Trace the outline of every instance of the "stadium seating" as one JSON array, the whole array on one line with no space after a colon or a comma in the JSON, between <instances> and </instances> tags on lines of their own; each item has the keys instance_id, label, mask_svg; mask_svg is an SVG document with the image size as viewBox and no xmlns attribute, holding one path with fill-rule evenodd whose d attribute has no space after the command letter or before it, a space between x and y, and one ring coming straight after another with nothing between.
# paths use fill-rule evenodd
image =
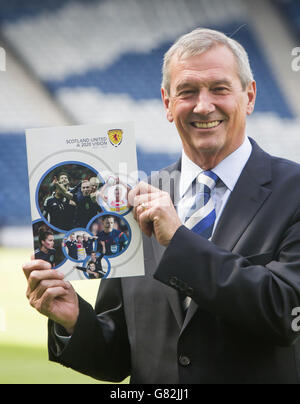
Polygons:
<instances>
[{"instance_id":1,"label":"stadium seating","mask_svg":"<svg viewBox=\"0 0 300 404\"><path fill-rule=\"evenodd\" d=\"M289 25L299 40L300 40L300 2L297 0L273 0L274 2L278 7L281 13L285 16L287 24Z\"/></svg>"},{"instance_id":2,"label":"stadium seating","mask_svg":"<svg viewBox=\"0 0 300 404\"><path fill-rule=\"evenodd\" d=\"M121 120L127 117L136 120L139 169L149 173L169 164L179 156L178 144L171 129L166 129L160 100L161 63L164 52L180 34L201 25L218 29L231 34L247 48L258 85L265 89L258 94L256 109L257 113L272 113L282 119L292 119L294 115L278 83L260 42L254 33L245 13L242 0L221 1L187 0L164 0L151 2L144 0L87 1L57 0L26 0L21 7L17 0L12 1L0 0L0 15L1 31L6 44L14 50L35 80L39 81L49 92L53 100L72 120L74 124ZM15 225L26 225L30 222L25 143L23 131L19 129L13 134L8 133L2 128L0 116L0 171L6 180L0 195L0 226ZM165 133L164 140L160 134Z\"/></svg>"}]
</instances>

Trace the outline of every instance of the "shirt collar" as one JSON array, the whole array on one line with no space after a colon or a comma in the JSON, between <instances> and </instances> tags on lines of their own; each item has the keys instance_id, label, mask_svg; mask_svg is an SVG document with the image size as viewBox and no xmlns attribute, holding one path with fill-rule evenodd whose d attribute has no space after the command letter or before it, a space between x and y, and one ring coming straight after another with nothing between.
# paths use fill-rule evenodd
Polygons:
<instances>
[{"instance_id":1,"label":"shirt collar","mask_svg":"<svg viewBox=\"0 0 300 404\"><path fill-rule=\"evenodd\" d=\"M250 156L252 150L252 146L247 136L241 146L223 160L212 170L221 180L230 191L232 191L242 171ZM195 178L203 171L203 169L191 161L182 150L182 162L181 169L180 188L179 190L180 194L180 198L182 198Z\"/></svg>"}]
</instances>

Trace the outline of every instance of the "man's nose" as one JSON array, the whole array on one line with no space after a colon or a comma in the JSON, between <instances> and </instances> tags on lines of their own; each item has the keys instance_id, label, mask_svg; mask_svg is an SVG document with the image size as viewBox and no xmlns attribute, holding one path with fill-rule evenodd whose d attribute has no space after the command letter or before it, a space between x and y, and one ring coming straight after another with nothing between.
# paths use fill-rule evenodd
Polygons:
<instances>
[{"instance_id":1,"label":"man's nose","mask_svg":"<svg viewBox=\"0 0 300 404\"><path fill-rule=\"evenodd\" d=\"M212 98L208 92L209 91L202 90L199 94L196 101L193 112L205 116L212 112L213 112L217 109L216 108L213 102Z\"/></svg>"}]
</instances>

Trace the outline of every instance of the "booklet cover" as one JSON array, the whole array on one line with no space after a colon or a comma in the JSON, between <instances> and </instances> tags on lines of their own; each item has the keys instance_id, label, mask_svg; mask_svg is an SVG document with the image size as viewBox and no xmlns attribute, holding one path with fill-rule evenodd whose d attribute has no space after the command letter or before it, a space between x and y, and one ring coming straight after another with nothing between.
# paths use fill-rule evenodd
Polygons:
<instances>
[{"instance_id":1,"label":"booklet cover","mask_svg":"<svg viewBox=\"0 0 300 404\"><path fill-rule=\"evenodd\" d=\"M137 183L138 177L136 150L133 123L122 123L85 125L32 129L26 130L26 138L29 178L30 195L35 258L44 260L50 263L52 268L64 273L66 280L80 280L123 277L144 275L144 267L142 235L127 201L128 191Z\"/></svg>"}]
</instances>

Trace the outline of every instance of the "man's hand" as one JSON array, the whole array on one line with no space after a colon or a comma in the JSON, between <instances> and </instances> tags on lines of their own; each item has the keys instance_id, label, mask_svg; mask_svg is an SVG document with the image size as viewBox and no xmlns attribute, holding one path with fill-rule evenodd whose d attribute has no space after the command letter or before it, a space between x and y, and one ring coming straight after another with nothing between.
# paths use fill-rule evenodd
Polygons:
<instances>
[{"instance_id":1,"label":"man's hand","mask_svg":"<svg viewBox=\"0 0 300 404\"><path fill-rule=\"evenodd\" d=\"M164 246L168 246L172 238L177 230L182 224L178 216L174 206L168 193L160 190L144 182L140 182L134 189L129 192L128 197L130 205L134 207L134 216L143 232L150 237L154 234L158 242Z\"/></svg>"},{"instance_id":2,"label":"man's hand","mask_svg":"<svg viewBox=\"0 0 300 404\"><path fill-rule=\"evenodd\" d=\"M28 286L26 295L32 307L55 322L63 326L69 334L73 333L79 314L78 297L70 283L63 280L64 276L55 270L51 269L51 265L47 262L42 260L33 260L23 266L23 270L28 282Z\"/></svg>"}]
</instances>

